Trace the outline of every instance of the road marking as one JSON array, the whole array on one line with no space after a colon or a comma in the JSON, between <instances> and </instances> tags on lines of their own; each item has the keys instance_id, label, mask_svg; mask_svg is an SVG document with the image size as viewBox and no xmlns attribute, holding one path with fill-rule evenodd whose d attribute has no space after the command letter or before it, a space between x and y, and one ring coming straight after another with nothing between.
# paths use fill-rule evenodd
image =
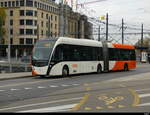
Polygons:
<instances>
[{"instance_id":1,"label":"road marking","mask_svg":"<svg viewBox=\"0 0 150 115\"><path fill-rule=\"evenodd\" d=\"M116 107L112 106L109 106L106 108L110 109L114 109Z\"/></svg>"},{"instance_id":2,"label":"road marking","mask_svg":"<svg viewBox=\"0 0 150 115\"><path fill-rule=\"evenodd\" d=\"M0 88L11 87L23 85L28 85L32 84L41 83L52 81L56 81L61 80L63 79L55 79L51 80L42 80L41 82L41 80L30 82L25 82L27 83L22 82L24 83L12 84L0 86ZM65 79L71 79L69 78L62 78Z\"/></svg>"},{"instance_id":3,"label":"road marking","mask_svg":"<svg viewBox=\"0 0 150 115\"><path fill-rule=\"evenodd\" d=\"M32 88L25 87L24 89L27 90L32 89Z\"/></svg>"},{"instance_id":4,"label":"road marking","mask_svg":"<svg viewBox=\"0 0 150 115\"><path fill-rule=\"evenodd\" d=\"M122 105L118 105L118 108L124 108L126 106Z\"/></svg>"},{"instance_id":5,"label":"road marking","mask_svg":"<svg viewBox=\"0 0 150 115\"><path fill-rule=\"evenodd\" d=\"M150 93L146 94L140 94L139 97L141 98L145 97L149 97L150 95Z\"/></svg>"},{"instance_id":6,"label":"road marking","mask_svg":"<svg viewBox=\"0 0 150 115\"><path fill-rule=\"evenodd\" d=\"M6 91L4 90L0 90L0 92Z\"/></svg>"},{"instance_id":7,"label":"road marking","mask_svg":"<svg viewBox=\"0 0 150 115\"><path fill-rule=\"evenodd\" d=\"M85 110L89 111L93 109L89 107L85 107L84 110Z\"/></svg>"},{"instance_id":8,"label":"road marking","mask_svg":"<svg viewBox=\"0 0 150 115\"><path fill-rule=\"evenodd\" d=\"M75 111L79 110L82 105L87 101L90 95L91 94L85 94L85 95L79 103L80 104L78 104L71 109L71 111Z\"/></svg>"},{"instance_id":9,"label":"road marking","mask_svg":"<svg viewBox=\"0 0 150 115\"><path fill-rule=\"evenodd\" d=\"M40 103L31 104L20 106L13 107L5 108L0 109L0 111L9 110L13 109L17 109L27 107L37 106L42 105L56 103L61 102L70 101L82 99L82 97L77 97L79 98L75 98L65 99L53 101Z\"/></svg>"},{"instance_id":10,"label":"road marking","mask_svg":"<svg viewBox=\"0 0 150 115\"><path fill-rule=\"evenodd\" d=\"M69 109L70 109L74 106L76 106L76 104L67 104L69 105L64 105L52 107L43 108L39 109L36 109L24 111L18 111L21 112L34 112L38 113L45 112L58 112L65 111L69 111Z\"/></svg>"},{"instance_id":11,"label":"road marking","mask_svg":"<svg viewBox=\"0 0 150 115\"><path fill-rule=\"evenodd\" d=\"M14 91L21 90L19 89L13 89L13 88L9 90Z\"/></svg>"},{"instance_id":12,"label":"road marking","mask_svg":"<svg viewBox=\"0 0 150 115\"><path fill-rule=\"evenodd\" d=\"M46 88L47 87L40 86L36 87L40 89Z\"/></svg>"},{"instance_id":13,"label":"road marking","mask_svg":"<svg viewBox=\"0 0 150 115\"><path fill-rule=\"evenodd\" d=\"M145 91L150 90L150 88L145 89L136 90L134 90L140 92L141 91Z\"/></svg>"},{"instance_id":14,"label":"road marking","mask_svg":"<svg viewBox=\"0 0 150 115\"><path fill-rule=\"evenodd\" d=\"M79 85L81 84L71 84L75 86Z\"/></svg>"},{"instance_id":15,"label":"road marking","mask_svg":"<svg viewBox=\"0 0 150 115\"><path fill-rule=\"evenodd\" d=\"M63 84L60 86L66 87L71 85L67 85Z\"/></svg>"},{"instance_id":16,"label":"road marking","mask_svg":"<svg viewBox=\"0 0 150 115\"><path fill-rule=\"evenodd\" d=\"M103 107L97 106L96 109L99 110L103 109Z\"/></svg>"},{"instance_id":17,"label":"road marking","mask_svg":"<svg viewBox=\"0 0 150 115\"><path fill-rule=\"evenodd\" d=\"M128 89L131 94L133 95L134 99L132 106L134 106L134 107L139 105L140 101L140 98L138 94L135 90L132 89Z\"/></svg>"},{"instance_id":18,"label":"road marking","mask_svg":"<svg viewBox=\"0 0 150 115\"><path fill-rule=\"evenodd\" d=\"M150 106L150 103L144 103L139 105L137 106Z\"/></svg>"},{"instance_id":19,"label":"road marking","mask_svg":"<svg viewBox=\"0 0 150 115\"><path fill-rule=\"evenodd\" d=\"M48 87L54 87L52 88L57 87L59 86L51 85Z\"/></svg>"}]
</instances>

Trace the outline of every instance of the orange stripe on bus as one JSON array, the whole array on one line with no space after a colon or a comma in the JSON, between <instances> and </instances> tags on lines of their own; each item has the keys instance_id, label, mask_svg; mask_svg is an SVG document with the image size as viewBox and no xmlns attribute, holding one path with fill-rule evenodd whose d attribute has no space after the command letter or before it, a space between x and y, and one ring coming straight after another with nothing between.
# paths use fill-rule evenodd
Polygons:
<instances>
[{"instance_id":1,"label":"orange stripe on bus","mask_svg":"<svg viewBox=\"0 0 150 115\"><path fill-rule=\"evenodd\" d=\"M136 61L116 61L116 62L113 68L112 69L113 71L118 70L123 70L124 68L125 63L128 64L128 69L132 69L136 68Z\"/></svg>"},{"instance_id":2,"label":"orange stripe on bus","mask_svg":"<svg viewBox=\"0 0 150 115\"><path fill-rule=\"evenodd\" d=\"M76 64L72 64L73 69L74 68L77 68L79 66Z\"/></svg>"},{"instance_id":3,"label":"orange stripe on bus","mask_svg":"<svg viewBox=\"0 0 150 115\"><path fill-rule=\"evenodd\" d=\"M112 44L115 48L119 48L128 49L135 49L135 47L131 45L122 44L124 45L120 44Z\"/></svg>"}]
</instances>

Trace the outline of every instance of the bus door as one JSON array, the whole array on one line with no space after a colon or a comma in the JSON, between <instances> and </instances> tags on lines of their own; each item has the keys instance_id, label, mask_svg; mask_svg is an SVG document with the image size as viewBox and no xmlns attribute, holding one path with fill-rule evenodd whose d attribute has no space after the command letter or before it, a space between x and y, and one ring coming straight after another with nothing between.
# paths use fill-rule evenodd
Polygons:
<instances>
[{"instance_id":1,"label":"bus door","mask_svg":"<svg viewBox=\"0 0 150 115\"><path fill-rule=\"evenodd\" d=\"M102 42L103 48L102 53L103 51L103 56L104 66L103 64L104 68L104 72L108 72L109 70L109 59L108 46L107 42L103 41L105 42Z\"/></svg>"}]
</instances>

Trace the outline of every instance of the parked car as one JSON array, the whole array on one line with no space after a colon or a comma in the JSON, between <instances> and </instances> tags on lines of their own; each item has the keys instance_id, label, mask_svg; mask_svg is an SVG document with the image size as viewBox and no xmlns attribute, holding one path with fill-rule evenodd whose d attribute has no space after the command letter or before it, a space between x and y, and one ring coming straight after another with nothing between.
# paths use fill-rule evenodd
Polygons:
<instances>
[{"instance_id":1,"label":"parked car","mask_svg":"<svg viewBox=\"0 0 150 115\"><path fill-rule=\"evenodd\" d=\"M21 61L26 63L30 63L31 56L22 56L21 59Z\"/></svg>"}]
</instances>

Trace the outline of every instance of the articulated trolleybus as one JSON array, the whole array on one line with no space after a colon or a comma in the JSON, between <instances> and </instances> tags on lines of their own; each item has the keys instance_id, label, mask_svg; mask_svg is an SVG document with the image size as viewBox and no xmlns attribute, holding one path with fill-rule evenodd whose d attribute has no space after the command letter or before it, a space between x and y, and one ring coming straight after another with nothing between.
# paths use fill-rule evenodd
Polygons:
<instances>
[{"instance_id":1,"label":"articulated trolleybus","mask_svg":"<svg viewBox=\"0 0 150 115\"><path fill-rule=\"evenodd\" d=\"M106 42L101 42L93 40L81 39L68 38L64 37L61 37L57 39L45 39L37 41L37 42L34 47L32 57L32 75L35 76L41 76L45 77L50 76L55 76L59 75L66 76L73 74L86 73L96 72L98 73L112 71L120 70L129 71L127 70L136 68L136 61L135 50L134 46L130 45L115 44Z\"/></svg>"}]
</instances>

